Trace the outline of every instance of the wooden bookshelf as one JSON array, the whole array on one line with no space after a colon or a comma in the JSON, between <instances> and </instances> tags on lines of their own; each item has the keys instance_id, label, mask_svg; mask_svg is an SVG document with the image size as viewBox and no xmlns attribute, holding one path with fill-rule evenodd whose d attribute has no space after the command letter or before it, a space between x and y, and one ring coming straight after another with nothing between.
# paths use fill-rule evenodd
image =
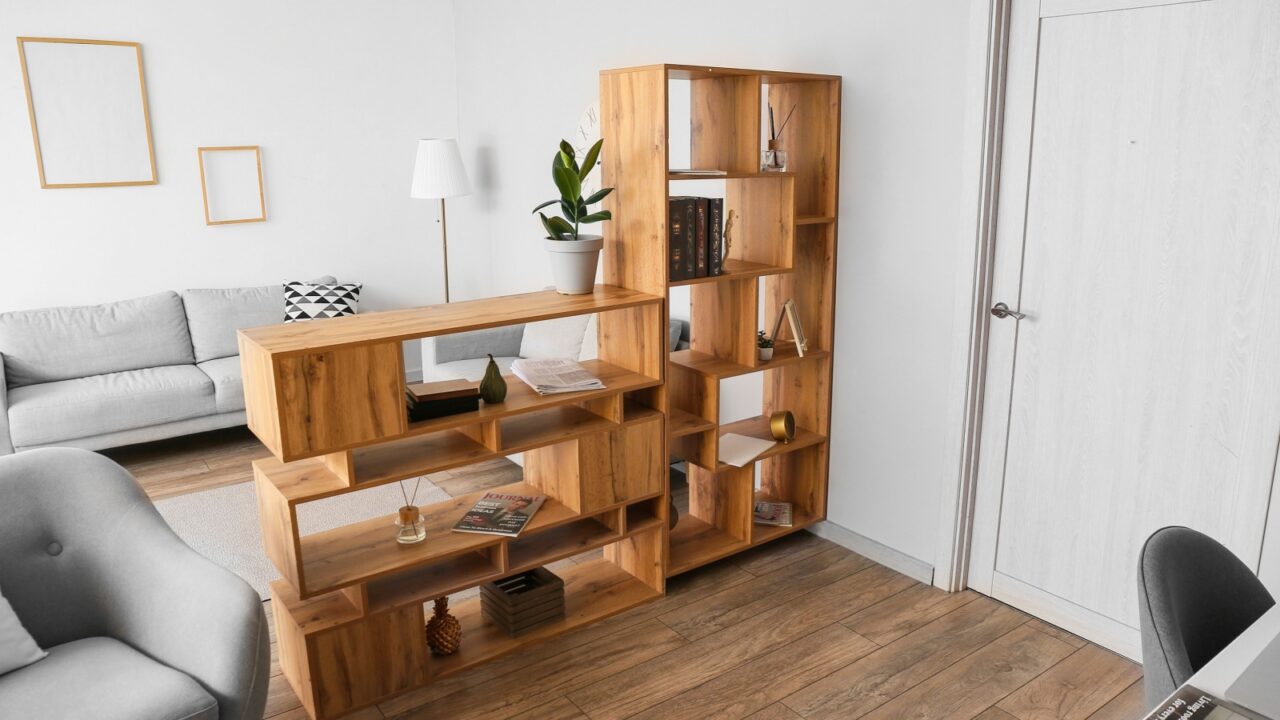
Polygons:
<instances>
[{"instance_id":1,"label":"wooden bookshelf","mask_svg":"<svg viewBox=\"0 0 1280 720\"><path fill-rule=\"evenodd\" d=\"M667 455L688 461L689 501L668 538L667 574L674 575L811 525L825 517L828 476L838 200L841 80L838 76L683 65L656 65L607 71L601 74L602 135L607 138L603 183L619 187L606 202L618 220L606 232L606 275L613 281L656 295L667 295L672 287L688 286L691 300L691 348L669 353L664 398L668 422ZM667 198L693 181L722 183L725 209L735 211L735 238L723 275L672 281L667 278ZM718 462L718 438L727 431L768 438L768 415L784 408L795 415L798 427L796 440L763 452L752 467L734 468ZM750 373L764 374L765 395L759 416L735 422L720 422L721 381ZM809 343L803 357L792 342L778 342L772 360L758 360L755 345L756 329L770 330L784 300L795 300ZM759 169L763 104L796 112L779 143L788 154L787 173L764 173ZM723 171L714 175L669 169L670 92L690 92L690 169ZM795 523L788 529L752 525L750 509L757 496L793 503Z\"/></svg>"},{"instance_id":2,"label":"wooden bookshelf","mask_svg":"<svg viewBox=\"0 0 1280 720\"><path fill-rule=\"evenodd\" d=\"M656 64L600 73L604 182L617 190L604 202L616 219L606 224L603 283L582 297L541 292L245 330L239 336L249 426L273 455L253 464L264 546L283 578L270 586L282 670L312 719L336 718L662 596L668 577L809 526L825 515L830 429L840 78L833 76ZM600 390L541 397L513 376L504 402L441 418L408 422L401 343L408 340L585 314L598 316L597 359L583 364L606 385ZM523 481L492 490L548 497L527 528L516 538L451 532L451 528L482 492L422 506L428 532L424 543L402 546L395 542L395 506L384 515L317 532L302 533L298 515L311 503L519 452L524 454ZM478 597L452 604L464 630L459 653L433 657L426 645L424 603L492 580L603 548L603 558L564 564L565 616L514 639L483 618ZM667 201L674 183L693 179L722 181L726 206L737 214L735 242L721 276L670 283L666 274ZM673 172L667 167L670 79L691 81L693 168L725 170L718 178ZM790 408L799 426L795 440L772 447L746 468L719 463L718 438L728 431L766 438L768 414ZM796 299L810 344L807 354L782 341L769 362L758 361L754 345L757 315L773 316L788 297ZM762 173L758 169L761 103L766 99L798 110L783 144L792 165L787 173ZM760 416L722 424L719 412L721 380L757 371L767 378ZM669 352L669 288L686 284L693 299L693 343L687 351ZM785 529L752 525L751 504L757 497L793 502L796 523ZM668 460L687 458L689 486L676 528L668 530Z\"/></svg>"}]
</instances>

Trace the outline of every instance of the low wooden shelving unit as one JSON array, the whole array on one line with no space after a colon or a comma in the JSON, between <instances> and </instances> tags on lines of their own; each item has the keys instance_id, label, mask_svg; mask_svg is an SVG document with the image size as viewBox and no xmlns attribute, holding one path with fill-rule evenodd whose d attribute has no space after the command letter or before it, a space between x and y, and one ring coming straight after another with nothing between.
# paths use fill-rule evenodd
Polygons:
<instances>
[{"instance_id":1,"label":"low wooden shelving unit","mask_svg":"<svg viewBox=\"0 0 1280 720\"><path fill-rule=\"evenodd\" d=\"M274 455L253 464L265 547L283 578L270 585L282 670L312 718L334 718L662 596L667 577L810 525L825 516L829 429L840 79L832 76L659 65L601 73L604 181L618 189L605 203L616 219L605 225L604 284L582 297L541 292L241 331L239 339L249 426ZM404 400L403 341L584 314L598 316L598 359L583 364L607 386L602 390L541 397L512 375L505 402L446 417L409 423ZM423 506L428 538L407 547L395 543L394 513L315 533L301 533L298 509L308 503L515 453L525 454L523 482L491 490L548 496L546 502L517 539L450 532L482 492ZM666 277L667 200L671 183L689 179L667 167L667 94L671 78L692 80L694 168L725 169L726 206L738 213L738 236L723 275L671 284ZM556 571L564 581L565 617L514 639L483 618L477 597L452 605L464 629L461 650L446 657L431 656L426 643L424 601L603 548L599 559L580 558ZM755 467L736 468L718 462L718 437L727 431L767 438L769 413L791 409L799 425L795 440L762 453ZM761 101L766 91L771 102L798 105L795 132L783 138L793 169L785 174L758 172ZM795 298L811 344L803 358L793 345L779 344L771 361L758 362L754 343L758 312L774 315L787 298ZM720 380L757 371L768 378L762 415L735 422L719 421ZM692 349L671 353L667 347L668 291L688 284L693 301ZM752 526L750 505L758 497L790 500L796 509L793 528ZM674 530L668 531L670 458L689 460L689 499Z\"/></svg>"}]
</instances>

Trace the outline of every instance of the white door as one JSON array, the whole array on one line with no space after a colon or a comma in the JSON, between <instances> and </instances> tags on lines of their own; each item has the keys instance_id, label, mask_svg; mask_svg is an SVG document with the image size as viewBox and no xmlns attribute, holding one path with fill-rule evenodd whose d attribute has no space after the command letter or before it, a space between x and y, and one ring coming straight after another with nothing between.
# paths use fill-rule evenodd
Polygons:
<instances>
[{"instance_id":1,"label":"white door","mask_svg":"<svg viewBox=\"0 0 1280 720\"><path fill-rule=\"evenodd\" d=\"M969 584L1130 656L1139 656L1135 566L1142 541L1158 527L1180 523L1213 535L1256 569L1260 566L1280 435L1280 3L1275 0L1013 0L993 296L1027 317L992 320Z\"/></svg>"}]
</instances>

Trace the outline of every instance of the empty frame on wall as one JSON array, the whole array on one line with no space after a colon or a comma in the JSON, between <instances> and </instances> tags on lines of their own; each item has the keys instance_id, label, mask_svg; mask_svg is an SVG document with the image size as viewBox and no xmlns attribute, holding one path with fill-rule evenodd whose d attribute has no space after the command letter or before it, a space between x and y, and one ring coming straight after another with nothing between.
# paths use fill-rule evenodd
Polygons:
<instances>
[{"instance_id":1,"label":"empty frame on wall","mask_svg":"<svg viewBox=\"0 0 1280 720\"><path fill-rule=\"evenodd\" d=\"M206 224L217 225L265 221L266 217L260 150L258 146L198 147L201 180Z\"/></svg>"},{"instance_id":2,"label":"empty frame on wall","mask_svg":"<svg viewBox=\"0 0 1280 720\"><path fill-rule=\"evenodd\" d=\"M68 188L156 184L157 177L140 43L130 42L56 38L18 37L17 41L40 182L42 188Z\"/></svg>"}]
</instances>

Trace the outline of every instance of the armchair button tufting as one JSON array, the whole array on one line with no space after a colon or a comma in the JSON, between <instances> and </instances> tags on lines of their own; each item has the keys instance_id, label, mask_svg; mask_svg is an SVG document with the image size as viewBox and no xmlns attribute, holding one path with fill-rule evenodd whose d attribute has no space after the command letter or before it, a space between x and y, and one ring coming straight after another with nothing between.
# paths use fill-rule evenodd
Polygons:
<instances>
[{"instance_id":1,"label":"armchair button tufting","mask_svg":"<svg viewBox=\"0 0 1280 720\"><path fill-rule=\"evenodd\" d=\"M56 542L51 542L47 547L47 551L49 555L53 556L57 556L61 554L63 547L60 543Z\"/></svg>"}]
</instances>

